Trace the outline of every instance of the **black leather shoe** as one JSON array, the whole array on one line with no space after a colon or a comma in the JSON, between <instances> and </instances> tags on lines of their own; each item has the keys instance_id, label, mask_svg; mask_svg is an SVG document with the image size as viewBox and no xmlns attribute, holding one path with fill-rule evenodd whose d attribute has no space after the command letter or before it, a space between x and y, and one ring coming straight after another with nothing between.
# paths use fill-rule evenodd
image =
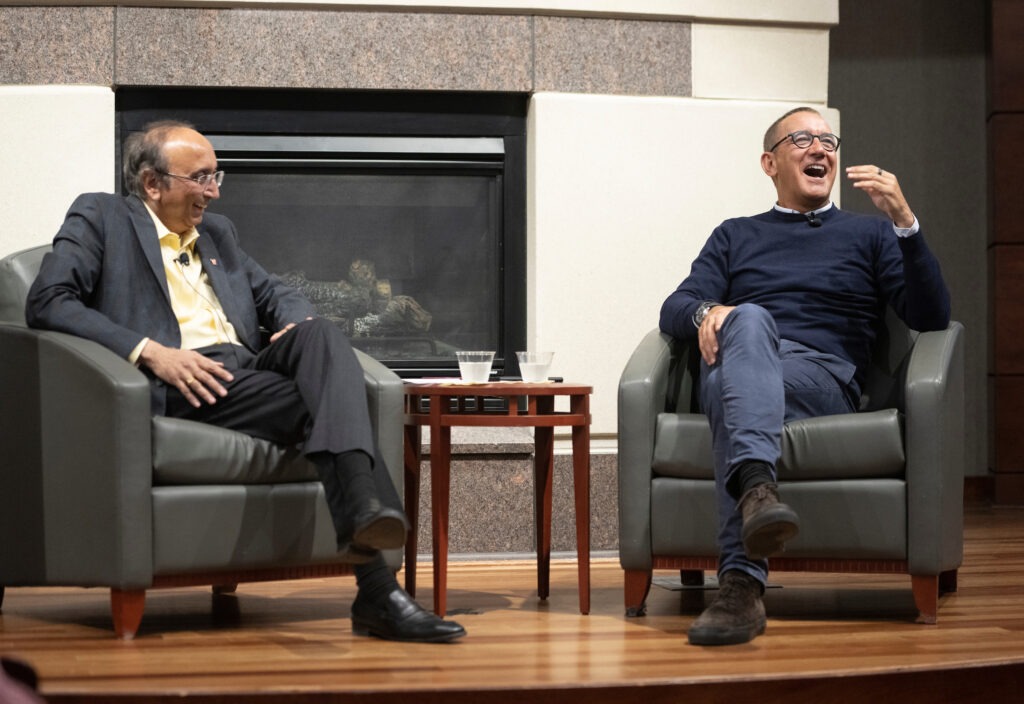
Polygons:
<instances>
[{"instance_id":1,"label":"black leather shoe","mask_svg":"<svg viewBox=\"0 0 1024 704\"><path fill-rule=\"evenodd\" d=\"M444 620L422 608L399 586L388 593L372 601L364 598L362 592L358 594L351 608L352 629L358 635L369 635L388 640L430 643L448 642L464 636L467 631L456 622Z\"/></svg>"},{"instance_id":2,"label":"black leather shoe","mask_svg":"<svg viewBox=\"0 0 1024 704\"><path fill-rule=\"evenodd\" d=\"M383 506L374 498L366 504L361 511L353 516L352 521L353 528L351 542L354 548L373 550L397 549L404 546L409 526L408 521L403 511Z\"/></svg>"}]
</instances>

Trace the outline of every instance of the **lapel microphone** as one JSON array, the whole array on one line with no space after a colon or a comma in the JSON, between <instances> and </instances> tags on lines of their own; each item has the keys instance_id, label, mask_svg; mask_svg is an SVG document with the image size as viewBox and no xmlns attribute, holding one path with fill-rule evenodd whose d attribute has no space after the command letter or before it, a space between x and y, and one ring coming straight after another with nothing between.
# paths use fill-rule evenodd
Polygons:
<instances>
[{"instance_id":1,"label":"lapel microphone","mask_svg":"<svg viewBox=\"0 0 1024 704\"><path fill-rule=\"evenodd\" d=\"M804 214L807 219L809 224L812 228L816 228L821 226L822 222L815 213L811 212L812 213L806 213Z\"/></svg>"},{"instance_id":2,"label":"lapel microphone","mask_svg":"<svg viewBox=\"0 0 1024 704\"><path fill-rule=\"evenodd\" d=\"M187 252L182 252L176 261L183 266L190 266L190 260L189 256Z\"/></svg>"}]
</instances>

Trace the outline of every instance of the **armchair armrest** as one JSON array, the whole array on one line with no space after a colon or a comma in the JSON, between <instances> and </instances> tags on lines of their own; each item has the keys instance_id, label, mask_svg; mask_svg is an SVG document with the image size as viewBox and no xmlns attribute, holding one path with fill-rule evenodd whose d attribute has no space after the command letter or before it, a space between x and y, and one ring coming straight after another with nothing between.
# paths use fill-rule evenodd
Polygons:
<instances>
[{"instance_id":1,"label":"armchair armrest","mask_svg":"<svg viewBox=\"0 0 1024 704\"><path fill-rule=\"evenodd\" d=\"M402 379L383 364L359 350L354 350L364 370L367 399L371 421L377 433L377 440L379 449L400 497L404 497L403 448L404 389Z\"/></svg>"},{"instance_id":2,"label":"armchair armrest","mask_svg":"<svg viewBox=\"0 0 1024 704\"><path fill-rule=\"evenodd\" d=\"M37 331L14 325L0 325L0 355L5 361L2 388L16 392L10 396L17 418L6 417L0 445L23 464L5 468L0 477L0 514L4 514L4 527L17 526L9 535L26 536L29 546L14 559L5 550L0 562L0 583L16 584L20 581L137 588L150 585L152 569L150 390L147 378L132 365L94 342L61 333Z\"/></svg>"},{"instance_id":3,"label":"armchair armrest","mask_svg":"<svg viewBox=\"0 0 1024 704\"><path fill-rule=\"evenodd\" d=\"M954 320L946 330L921 333L915 342L908 365L905 390L908 522L908 560L910 574L936 574L957 567L962 560L964 444L963 440L964 398L963 326Z\"/></svg>"},{"instance_id":4,"label":"armchair armrest","mask_svg":"<svg viewBox=\"0 0 1024 704\"><path fill-rule=\"evenodd\" d=\"M651 541L650 510L652 466L657 415L665 410L672 362L674 343L671 337L655 329L648 333L633 352L620 378L618 392L619 554L623 569L649 569L651 565Z\"/></svg>"}]
</instances>

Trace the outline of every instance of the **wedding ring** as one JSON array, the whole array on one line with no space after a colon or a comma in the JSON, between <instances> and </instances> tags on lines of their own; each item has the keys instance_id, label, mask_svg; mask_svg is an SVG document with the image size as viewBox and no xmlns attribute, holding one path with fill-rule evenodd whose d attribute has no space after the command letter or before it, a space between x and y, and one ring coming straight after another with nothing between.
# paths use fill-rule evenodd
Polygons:
<instances>
[{"instance_id":1,"label":"wedding ring","mask_svg":"<svg viewBox=\"0 0 1024 704\"><path fill-rule=\"evenodd\" d=\"M187 380L186 381L186 386L189 386L197 380L194 377Z\"/></svg>"},{"instance_id":2,"label":"wedding ring","mask_svg":"<svg viewBox=\"0 0 1024 704\"><path fill-rule=\"evenodd\" d=\"M878 168L878 174L879 176L883 175L884 171L880 168Z\"/></svg>"}]
</instances>

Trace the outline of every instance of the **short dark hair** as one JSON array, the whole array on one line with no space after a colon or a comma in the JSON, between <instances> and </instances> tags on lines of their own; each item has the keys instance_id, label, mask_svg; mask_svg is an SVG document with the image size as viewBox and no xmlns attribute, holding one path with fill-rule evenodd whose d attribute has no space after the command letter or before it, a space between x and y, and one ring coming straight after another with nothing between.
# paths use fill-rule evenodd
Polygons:
<instances>
[{"instance_id":1,"label":"short dark hair","mask_svg":"<svg viewBox=\"0 0 1024 704\"><path fill-rule=\"evenodd\" d=\"M801 106L788 111L773 122L765 133L763 147L765 152L769 151L774 144L781 138L777 133L781 124L785 119L794 114L802 112L809 112L821 116L820 112L813 108L805 106Z\"/></svg>"},{"instance_id":2,"label":"short dark hair","mask_svg":"<svg viewBox=\"0 0 1024 704\"><path fill-rule=\"evenodd\" d=\"M147 170L163 172L168 170L166 158L162 150L171 132L181 129L195 129L191 123L175 120L162 120L146 124L141 131L132 133L125 141L123 148L122 168L124 182L128 192L144 199L145 195L143 176ZM166 176L160 176L166 181Z\"/></svg>"}]
</instances>

